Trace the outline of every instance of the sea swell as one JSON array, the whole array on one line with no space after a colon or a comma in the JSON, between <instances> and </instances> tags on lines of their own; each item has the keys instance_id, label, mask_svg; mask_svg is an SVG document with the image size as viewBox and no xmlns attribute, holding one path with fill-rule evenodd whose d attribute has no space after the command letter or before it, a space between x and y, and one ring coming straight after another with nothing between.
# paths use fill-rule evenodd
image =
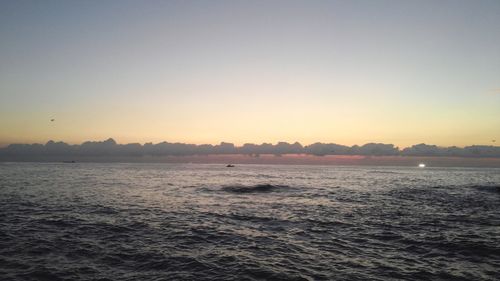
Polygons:
<instances>
[{"instance_id":1,"label":"sea swell","mask_svg":"<svg viewBox=\"0 0 500 281\"><path fill-rule=\"evenodd\" d=\"M251 186L243 185L233 185L223 186L221 189L224 191L232 193L255 193L276 192L280 192L284 191L289 190L292 188L290 186L284 185L262 184L259 184L255 185L249 185Z\"/></svg>"}]
</instances>

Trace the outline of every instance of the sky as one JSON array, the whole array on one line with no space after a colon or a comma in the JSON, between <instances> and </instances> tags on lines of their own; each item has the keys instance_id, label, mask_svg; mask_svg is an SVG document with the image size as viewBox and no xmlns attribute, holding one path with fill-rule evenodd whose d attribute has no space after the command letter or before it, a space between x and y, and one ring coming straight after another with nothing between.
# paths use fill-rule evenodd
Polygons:
<instances>
[{"instance_id":1,"label":"sky","mask_svg":"<svg viewBox=\"0 0 500 281\"><path fill-rule=\"evenodd\" d=\"M70 143L115 138L119 143L174 141L199 144L226 141L237 144L285 141L307 144L315 142L332 142L348 145L376 142L391 143L403 147L419 143L465 146L474 144L493 145L492 139L500 141L500 1L426 1L144 1L12 1L0 0L0 145L60 140Z\"/></svg>"}]
</instances>

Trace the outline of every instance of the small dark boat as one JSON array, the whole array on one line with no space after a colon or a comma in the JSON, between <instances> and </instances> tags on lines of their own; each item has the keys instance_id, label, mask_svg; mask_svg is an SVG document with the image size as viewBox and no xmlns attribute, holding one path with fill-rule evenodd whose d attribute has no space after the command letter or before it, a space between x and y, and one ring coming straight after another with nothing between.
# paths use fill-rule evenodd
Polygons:
<instances>
[{"instance_id":1,"label":"small dark boat","mask_svg":"<svg viewBox=\"0 0 500 281\"><path fill-rule=\"evenodd\" d=\"M76 161L72 160L70 161L63 161L63 163L76 163Z\"/></svg>"},{"instance_id":2,"label":"small dark boat","mask_svg":"<svg viewBox=\"0 0 500 281\"><path fill-rule=\"evenodd\" d=\"M231 167L235 167L235 166L231 164L229 164L227 165L225 166L229 168Z\"/></svg>"}]
</instances>

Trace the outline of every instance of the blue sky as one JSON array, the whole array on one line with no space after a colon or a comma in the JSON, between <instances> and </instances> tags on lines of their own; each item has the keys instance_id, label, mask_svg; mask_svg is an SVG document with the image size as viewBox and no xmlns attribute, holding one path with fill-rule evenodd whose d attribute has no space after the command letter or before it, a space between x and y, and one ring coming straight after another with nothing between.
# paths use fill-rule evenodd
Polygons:
<instances>
[{"instance_id":1,"label":"blue sky","mask_svg":"<svg viewBox=\"0 0 500 281\"><path fill-rule=\"evenodd\" d=\"M445 145L488 144L500 136L500 1L1 1L0 7L0 144L16 142L43 142L53 139L77 143L85 140L112 137L122 142L167 140L200 143L216 143L223 140L237 143L252 142L299 141L303 143L318 141L343 143L388 142L403 146L423 142Z\"/></svg>"}]
</instances>

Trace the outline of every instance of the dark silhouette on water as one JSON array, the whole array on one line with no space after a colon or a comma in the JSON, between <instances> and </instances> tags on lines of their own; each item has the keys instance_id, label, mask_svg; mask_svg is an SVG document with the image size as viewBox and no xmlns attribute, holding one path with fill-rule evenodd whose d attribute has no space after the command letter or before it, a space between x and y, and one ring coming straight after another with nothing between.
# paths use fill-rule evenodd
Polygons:
<instances>
[{"instance_id":1,"label":"dark silhouette on water","mask_svg":"<svg viewBox=\"0 0 500 281\"><path fill-rule=\"evenodd\" d=\"M227 164L229 165L226 165L226 167L231 168L231 167L235 167L235 166L231 164Z\"/></svg>"}]
</instances>

